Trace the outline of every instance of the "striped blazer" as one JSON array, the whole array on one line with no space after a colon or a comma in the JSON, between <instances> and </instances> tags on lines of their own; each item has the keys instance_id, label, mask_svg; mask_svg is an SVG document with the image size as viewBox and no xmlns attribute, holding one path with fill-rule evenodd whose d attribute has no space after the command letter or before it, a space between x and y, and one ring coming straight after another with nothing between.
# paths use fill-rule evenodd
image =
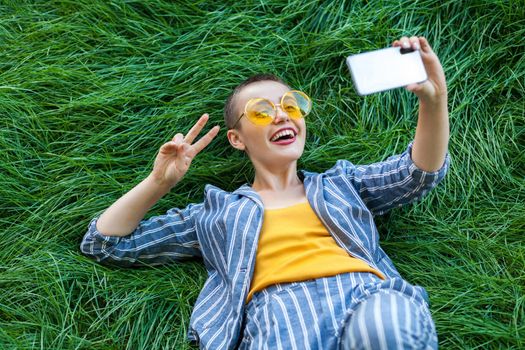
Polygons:
<instances>
[{"instance_id":1,"label":"striped blazer","mask_svg":"<svg viewBox=\"0 0 525 350\"><path fill-rule=\"evenodd\" d=\"M202 257L208 273L208 277L198 297L191 316L188 339L199 342L202 349L234 349L239 342L243 319L243 313L253 271L264 209L261 199L250 186L244 185L233 192L227 192L211 185L206 185L203 203L189 205L183 209L171 209L165 214L142 221L132 234L125 237L103 236L96 228L96 218L92 220L81 244L81 252L101 262L128 266L136 264L160 264L183 260L189 257ZM353 256L363 260L372 267L382 272L388 278L401 277L392 262L379 245L379 236L372 216L384 213L390 209L419 199L443 178L450 162L448 153L441 170L429 173L420 169L411 161L411 143L404 153L389 158L385 161L359 167L341 159L330 169L322 173L303 171L299 173L305 187L308 201L337 243ZM416 286L424 299L429 301L424 287Z\"/></svg>"}]
</instances>

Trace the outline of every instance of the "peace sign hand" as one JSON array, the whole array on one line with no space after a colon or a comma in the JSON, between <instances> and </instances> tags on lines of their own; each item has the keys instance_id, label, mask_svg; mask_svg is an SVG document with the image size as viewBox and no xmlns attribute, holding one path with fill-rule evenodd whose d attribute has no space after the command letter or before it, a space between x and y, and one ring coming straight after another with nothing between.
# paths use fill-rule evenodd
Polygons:
<instances>
[{"instance_id":1,"label":"peace sign hand","mask_svg":"<svg viewBox=\"0 0 525 350\"><path fill-rule=\"evenodd\" d=\"M194 143L193 142L197 136L206 124L209 118L208 114L203 114L196 123L184 137L181 133L177 133L172 140L166 143L161 146L155 160L153 169L151 174L156 183L161 186L171 189L180 181L187 171L194 157L208 145L218 133L220 126L214 126L209 132Z\"/></svg>"}]
</instances>

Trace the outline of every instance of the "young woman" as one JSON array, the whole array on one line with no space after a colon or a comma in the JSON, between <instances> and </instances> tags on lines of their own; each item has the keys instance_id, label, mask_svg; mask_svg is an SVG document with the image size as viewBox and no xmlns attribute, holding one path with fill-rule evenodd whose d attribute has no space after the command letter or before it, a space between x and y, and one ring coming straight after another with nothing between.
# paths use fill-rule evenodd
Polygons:
<instances>
[{"instance_id":1,"label":"young woman","mask_svg":"<svg viewBox=\"0 0 525 350\"><path fill-rule=\"evenodd\" d=\"M209 119L205 113L186 135L178 134L160 148L151 174L92 221L81 245L83 252L99 261L122 265L167 263L195 256L202 257L208 272L208 278L197 300L190 323L189 339L199 342L201 348L212 349L437 349L437 335L428 308L428 297L424 288L410 284L403 279L380 246L373 216L420 198L444 177L449 162L447 151L449 135L446 82L441 64L424 37L403 37L392 45L420 49L428 76L427 82L408 86L419 98L419 118L414 140L403 153L376 164L358 167L344 159L322 174L297 170L297 161L303 152L306 135L305 117L312 107L307 94L292 89L277 77L261 74L245 81L235 89L225 105L225 119L229 144L248 155L255 169L255 177L251 185L244 185L232 193L207 184L203 203L189 205L183 209L171 209L164 215L142 220L147 211L182 179L195 156L207 146L219 131L217 125L196 142L197 136Z\"/></svg>"}]
</instances>

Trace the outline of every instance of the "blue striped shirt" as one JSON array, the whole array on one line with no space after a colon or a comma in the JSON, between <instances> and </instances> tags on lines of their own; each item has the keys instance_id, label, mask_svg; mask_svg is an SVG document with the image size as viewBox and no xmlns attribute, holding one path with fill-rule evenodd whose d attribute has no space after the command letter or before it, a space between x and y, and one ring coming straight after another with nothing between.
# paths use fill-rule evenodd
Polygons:
<instances>
[{"instance_id":1,"label":"blue striped shirt","mask_svg":"<svg viewBox=\"0 0 525 350\"><path fill-rule=\"evenodd\" d=\"M263 204L257 193L247 184L231 193L211 185L206 185L204 202L190 205L183 209L171 209L165 215L157 216L141 222L134 232L125 237L105 236L95 229L97 218L92 220L80 246L83 253L101 262L127 266L138 264L162 264L192 257L202 257L208 273L208 277L195 304L191 318L188 339L199 341L202 348L219 349L234 349L239 340L246 298L250 285L264 210ZM435 172L426 172L418 168L411 160L411 143L405 152L378 163L358 167L347 160L340 160L330 169L322 173L300 171L308 201L337 243L353 256L363 260L372 267L382 272L388 278L401 277L392 262L379 245L379 236L372 216L382 214L391 209L417 200L438 184L447 171L450 160L448 153L442 168ZM428 300L425 289L418 286L421 296Z\"/></svg>"}]
</instances>

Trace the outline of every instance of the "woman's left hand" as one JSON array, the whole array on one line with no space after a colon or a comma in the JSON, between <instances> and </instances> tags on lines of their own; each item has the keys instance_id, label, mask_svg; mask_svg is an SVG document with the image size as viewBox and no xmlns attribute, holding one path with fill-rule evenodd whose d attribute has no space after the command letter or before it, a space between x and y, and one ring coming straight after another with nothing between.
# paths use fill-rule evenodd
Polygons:
<instances>
[{"instance_id":1,"label":"woman's left hand","mask_svg":"<svg viewBox=\"0 0 525 350\"><path fill-rule=\"evenodd\" d=\"M406 89L415 93L421 101L432 103L440 102L447 99L447 89L444 71L439 59L430 46L426 38L422 37L412 36L411 38L403 37L393 42L393 46L396 47L411 48L415 50L420 50L421 57L427 73L428 79L422 83L416 83L408 85Z\"/></svg>"}]
</instances>

